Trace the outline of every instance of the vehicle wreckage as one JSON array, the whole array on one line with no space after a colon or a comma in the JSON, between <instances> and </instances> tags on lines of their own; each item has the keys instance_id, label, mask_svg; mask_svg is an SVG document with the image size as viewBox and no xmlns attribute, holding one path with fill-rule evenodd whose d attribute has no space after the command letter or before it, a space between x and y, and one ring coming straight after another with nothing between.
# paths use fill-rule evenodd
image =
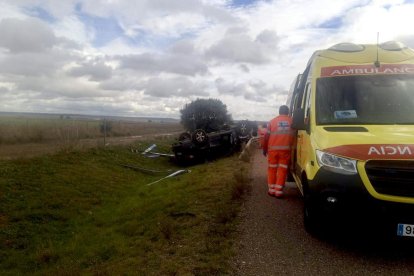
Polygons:
<instances>
[{"instance_id":1,"label":"vehicle wreckage","mask_svg":"<svg viewBox=\"0 0 414 276\"><path fill-rule=\"evenodd\" d=\"M140 153L148 158L165 157L170 158L171 160L181 164L185 164L206 161L224 154L231 154L240 150L243 143L247 143L247 148L253 140L257 139L257 125L255 122L243 121L232 127L224 125L222 130L208 132L203 129L197 129L193 132L184 132L179 135L178 142L172 144L172 150L173 154L167 153L156 152L157 145L153 144L142 151L131 149L132 153ZM173 170L158 170L150 168L145 168L128 164L119 164L124 167L149 174L169 174L146 185L150 186L171 177L186 173L190 173L192 171L187 169Z\"/></svg>"},{"instance_id":2,"label":"vehicle wreckage","mask_svg":"<svg viewBox=\"0 0 414 276\"><path fill-rule=\"evenodd\" d=\"M197 129L192 132L184 132L179 135L178 141L172 145L172 150L174 154L174 158L176 162L181 163L195 162L203 161L214 158L219 155L231 154L240 150L242 144L245 143L253 137L257 135L257 125L254 121L243 120L232 126L224 125L219 130L207 131L204 129Z\"/></svg>"}]
</instances>

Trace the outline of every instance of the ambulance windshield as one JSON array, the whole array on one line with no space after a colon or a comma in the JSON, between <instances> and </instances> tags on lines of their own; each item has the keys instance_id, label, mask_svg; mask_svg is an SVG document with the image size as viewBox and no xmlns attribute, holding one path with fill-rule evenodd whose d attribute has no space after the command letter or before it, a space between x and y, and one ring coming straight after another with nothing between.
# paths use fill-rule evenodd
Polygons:
<instances>
[{"instance_id":1,"label":"ambulance windshield","mask_svg":"<svg viewBox=\"0 0 414 276\"><path fill-rule=\"evenodd\" d=\"M318 125L339 124L414 124L414 75L383 75L360 75L320 78L317 80L316 95L316 121Z\"/></svg>"}]
</instances>

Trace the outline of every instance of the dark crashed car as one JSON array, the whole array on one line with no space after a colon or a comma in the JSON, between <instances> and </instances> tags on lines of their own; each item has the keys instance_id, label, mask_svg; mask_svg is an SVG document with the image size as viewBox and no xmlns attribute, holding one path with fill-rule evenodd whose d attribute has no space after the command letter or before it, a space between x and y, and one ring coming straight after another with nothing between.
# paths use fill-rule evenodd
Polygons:
<instances>
[{"instance_id":1,"label":"dark crashed car","mask_svg":"<svg viewBox=\"0 0 414 276\"><path fill-rule=\"evenodd\" d=\"M181 133L178 139L178 142L172 145L172 149L176 161L180 163L197 162L201 162L213 159L222 155L227 155L239 151L241 144L246 142L252 137L257 135L257 123L246 121L242 121L233 126L223 126L222 129L208 132L203 129L197 129L191 133L192 132L187 132Z\"/></svg>"}]
</instances>

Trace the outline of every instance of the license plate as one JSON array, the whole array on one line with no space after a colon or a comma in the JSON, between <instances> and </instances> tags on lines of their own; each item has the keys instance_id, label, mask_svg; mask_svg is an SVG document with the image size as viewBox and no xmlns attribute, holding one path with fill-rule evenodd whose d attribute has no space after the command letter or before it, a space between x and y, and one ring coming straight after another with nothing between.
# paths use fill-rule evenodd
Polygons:
<instances>
[{"instance_id":1,"label":"license plate","mask_svg":"<svg viewBox=\"0 0 414 276\"><path fill-rule=\"evenodd\" d=\"M414 237L414 225L406 224L398 224L397 231L397 235L400 236L405 236Z\"/></svg>"}]
</instances>

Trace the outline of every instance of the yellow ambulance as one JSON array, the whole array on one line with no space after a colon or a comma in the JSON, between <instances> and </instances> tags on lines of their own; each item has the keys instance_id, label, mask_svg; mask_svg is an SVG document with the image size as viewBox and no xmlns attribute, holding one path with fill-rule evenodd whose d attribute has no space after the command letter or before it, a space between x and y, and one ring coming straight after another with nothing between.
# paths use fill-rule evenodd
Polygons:
<instances>
[{"instance_id":1,"label":"yellow ambulance","mask_svg":"<svg viewBox=\"0 0 414 276\"><path fill-rule=\"evenodd\" d=\"M368 216L375 214L392 222L396 235L414 237L414 51L399 42L392 41L381 44L368 45L341 43L327 49L316 51L310 59L303 73L297 76L290 89L288 103L293 120L293 127L298 130L291 161L290 172L304 197L304 221L306 230L313 231L322 223L332 218L339 218L344 215L351 216L366 212Z\"/></svg>"}]
</instances>

